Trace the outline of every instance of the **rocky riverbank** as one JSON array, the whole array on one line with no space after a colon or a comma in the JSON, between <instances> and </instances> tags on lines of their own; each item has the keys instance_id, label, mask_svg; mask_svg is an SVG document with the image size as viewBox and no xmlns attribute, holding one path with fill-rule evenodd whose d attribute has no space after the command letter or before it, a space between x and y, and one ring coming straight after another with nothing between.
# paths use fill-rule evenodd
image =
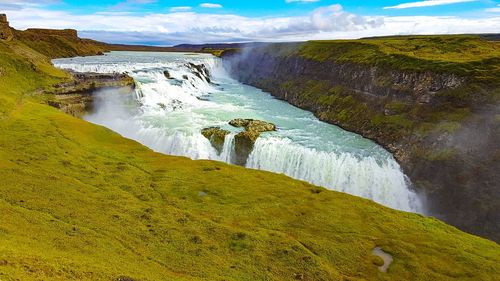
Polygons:
<instances>
[{"instance_id":1,"label":"rocky riverbank","mask_svg":"<svg viewBox=\"0 0 500 281\"><path fill-rule=\"evenodd\" d=\"M415 189L426 195L429 213L467 231L499 241L500 199L499 152L500 131L498 93L498 58L490 57L497 46L476 38L456 37L426 37L400 42L409 49L415 43L414 52L401 54L402 51L387 51L388 46L397 42L371 40L339 43L331 42L313 42L302 44L276 44L229 53L223 56L233 75L242 82L264 89L276 97L304 109L314 112L321 120L334 124L372 139L393 153L413 182ZM419 57L418 48L426 49L425 56L429 56L429 49L447 48L447 43L464 47L464 55L451 53L433 61ZM466 44L490 48L483 56L471 57L469 62L462 59L475 50L468 50Z\"/></svg>"},{"instance_id":2,"label":"rocky riverbank","mask_svg":"<svg viewBox=\"0 0 500 281\"><path fill-rule=\"evenodd\" d=\"M87 112L92 110L93 102L93 93L100 89L111 88L115 88L126 93L134 90L135 86L134 80L126 74L108 74L86 73L77 73L71 72L71 78L69 82L65 82L54 85L51 89L46 90L42 93L51 94L52 98L48 101L49 105L57 108L64 112L77 117L81 117Z\"/></svg>"}]
</instances>

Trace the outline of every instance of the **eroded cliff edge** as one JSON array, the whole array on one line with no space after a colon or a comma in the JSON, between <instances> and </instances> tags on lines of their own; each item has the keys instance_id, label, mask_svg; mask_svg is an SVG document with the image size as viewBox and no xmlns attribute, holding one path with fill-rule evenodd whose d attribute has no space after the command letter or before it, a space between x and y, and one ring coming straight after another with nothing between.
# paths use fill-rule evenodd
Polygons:
<instances>
[{"instance_id":1,"label":"eroded cliff edge","mask_svg":"<svg viewBox=\"0 0 500 281\"><path fill-rule=\"evenodd\" d=\"M498 144L500 140L499 72L500 66L500 47L498 43L486 41L474 36L415 36L349 41L326 41L301 43L273 44L239 50L230 50L222 55L234 76L242 82L261 88L275 96L301 108L311 111L322 120L342 127L374 140L392 152L414 184L414 188L426 195L429 213L466 231L500 241L500 185L500 150Z\"/></svg>"}]
</instances>

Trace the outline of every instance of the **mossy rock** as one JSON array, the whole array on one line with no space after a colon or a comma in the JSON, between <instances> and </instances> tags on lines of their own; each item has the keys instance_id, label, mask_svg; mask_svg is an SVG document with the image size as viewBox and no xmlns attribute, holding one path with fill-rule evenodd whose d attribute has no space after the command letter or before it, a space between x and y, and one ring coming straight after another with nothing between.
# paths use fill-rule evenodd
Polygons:
<instances>
[{"instance_id":1,"label":"mossy rock","mask_svg":"<svg viewBox=\"0 0 500 281\"><path fill-rule=\"evenodd\" d=\"M247 160L253 149L255 142L261 133L256 131L248 131L246 130L241 132L235 136L235 153L236 155L235 164L242 166L246 165Z\"/></svg>"},{"instance_id":2,"label":"mossy rock","mask_svg":"<svg viewBox=\"0 0 500 281\"><path fill-rule=\"evenodd\" d=\"M245 166L248 158L253 149L255 142L262 132L276 131L276 126L273 124L265 121L250 119L234 119L229 122L229 124L235 127L242 128L246 129L235 136L235 145L236 161L235 159L237 165Z\"/></svg>"},{"instance_id":3,"label":"mossy rock","mask_svg":"<svg viewBox=\"0 0 500 281\"><path fill-rule=\"evenodd\" d=\"M242 127L249 131L262 132L275 131L277 127L273 124L265 121L250 119L234 119L229 122L230 126L238 127Z\"/></svg>"},{"instance_id":4,"label":"mossy rock","mask_svg":"<svg viewBox=\"0 0 500 281\"><path fill-rule=\"evenodd\" d=\"M275 131L277 127L271 123L259 120L249 119L234 119L228 123L232 126L245 129L235 136L235 152L236 156L234 160L236 165L245 166L248 158L253 149L255 142L262 132ZM225 142L225 138L230 132L219 127L209 127L202 130L201 133L208 139L219 154L222 152Z\"/></svg>"},{"instance_id":5,"label":"mossy rock","mask_svg":"<svg viewBox=\"0 0 500 281\"><path fill-rule=\"evenodd\" d=\"M225 140L225 136L229 134L230 132L219 127L208 127L210 128L206 128L201 131L202 135L206 137L211 143L214 148L219 152L217 153L221 153L224 145Z\"/></svg>"}]
</instances>

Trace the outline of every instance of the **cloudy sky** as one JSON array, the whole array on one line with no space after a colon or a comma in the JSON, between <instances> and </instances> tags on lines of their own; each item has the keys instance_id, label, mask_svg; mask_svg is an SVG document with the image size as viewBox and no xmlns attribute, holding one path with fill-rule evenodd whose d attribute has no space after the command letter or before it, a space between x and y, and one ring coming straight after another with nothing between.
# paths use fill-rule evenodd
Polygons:
<instances>
[{"instance_id":1,"label":"cloudy sky","mask_svg":"<svg viewBox=\"0 0 500 281\"><path fill-rule=\"evenodd\" d=\"M486 0L376 0L369 1L349 0L216 0L212 2L176 0L0 0L0 13L7 13L12 26L18 29L33 27L58 28L76 28L81 36L114 43L146 44L167 46L182 43L238 42L255 41L298 41L316 39L356 38L383 35L412 34L487 33L500 33L500 1Z\"/></svg>"}]
</instances>

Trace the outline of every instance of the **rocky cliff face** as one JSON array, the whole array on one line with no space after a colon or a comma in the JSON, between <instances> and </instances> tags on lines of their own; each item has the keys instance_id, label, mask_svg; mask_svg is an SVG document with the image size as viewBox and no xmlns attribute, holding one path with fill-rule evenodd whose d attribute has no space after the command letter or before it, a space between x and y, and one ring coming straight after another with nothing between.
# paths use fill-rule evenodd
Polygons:
<instances>
[{"instance_id":1,"label":"rocky cliff face","mask_svg":"<svg viewBox=\"0 0 500 281\"><path fill-rule=\"evenodd\" d=\"M72 79L68 82L57 84L52 88L44 91L43 93L52 95L54 98L48 101L49 105L59 109L64 112L77 117L81 117L86 113L93 109L93 94L97 89L114 88L124 93L129 93L134 90L135 84L134 79L125 74L108 74L86 73L72 73Z\"/></svg>"},{"instance_id":2,"label":"rocky cliff face","mask_svg":"<svg viewBox=\"0 0 500 281\"><path fill-rule=\"evenodd\" d=\"M30 28L25 31L29 32L33 32L38 34L41 36L59 36L71 38L78 38L78 35L77 30L73 29L50 29L34 28Z\"/></svg>"},{"instance_id":3,"label":"rocky cliff face","mask_svg":"<svg viewBox=\"0 0 500 281\"><path fill-rule=\"evenodd\" d=\"M100 55L109 50L107 44L88 39L79 38L76 30L72 29L54 30L56 29L28 29L23 31L13 30L13 35L15 39L23 43L42 54L50 58L55 58L81 56L85 56Z\"/></svg>"},{"instance_id":4,"label":"rocky cliff face","mask_svg":"<svg viewBox=\"0 0 500 281\"><path fill-rule=\"evenodd\" d=\"M500 108L491 98L498 89L474 83L470 77L453 73L429 71L410 71L384 66L345 61L317 61L289 52L283 55L283 48L297 48L292 46L280 47L272 46L256 48L223 57L234 76L242 82L264 89L276 97L287 101L296 106L313 112L320 119L360 134L377 142L393 153L413 182L415 188L427 197L429 214L437 217L464 230L500 241L500 227L497 223L500 219L500 151L498 145L500 138Z\"/></svg>"},{"instance_id":5,"label":"rocky cliff face","mask_svg":"<svg viewBox=\"0 0 500 281\"><path fill-rule=\"evenodd\" d=\"M7 20L7 16L4 14L0 14L0 40L4 40L7 41L12 39L13 38L13 34L11 29Z\"/></svg>"}]
</instances>

